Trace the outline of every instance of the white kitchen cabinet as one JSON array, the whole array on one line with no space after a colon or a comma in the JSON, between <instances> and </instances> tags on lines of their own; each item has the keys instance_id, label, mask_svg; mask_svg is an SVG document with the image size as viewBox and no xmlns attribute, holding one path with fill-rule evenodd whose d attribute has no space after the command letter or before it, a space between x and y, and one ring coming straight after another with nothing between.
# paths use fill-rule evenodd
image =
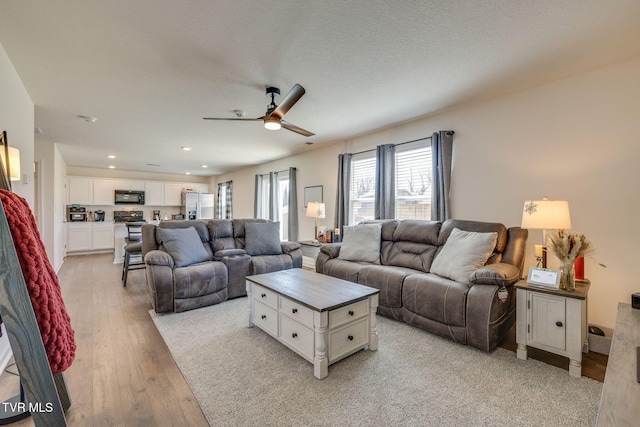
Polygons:
<instances>
[{"instance_id":1,"label":"white kitchen cabinet","mask_svg":"<svg viewBox=\"0 0 640 427\"><path fill-rule=\"evenodd\" d=\"M68 177L67 184L67 204L92 205L93 203L93 179L84 177Z\"/></svg>"},{"instance_id":2,"label":"white kitchen cabinet","mask_svg":"<svg viewBox=\"0 0 640 427\"><path fill-rule=\"evenodd\" d=\"M92 247L93 250L104 249L114 249L114 224L110 222L93 222Z\"/></svg>"},{"instance_id":3,"label":"white kitchen cabinet","mask_svg":"<svg viewBox=\"0 0 640 427\"><path fill-rule=\"evenodd\" d=\"M541 288L528 285L525 281L520 281L515 286L517 291L516 326L517 358L527 360L527 345L569 358L569 374L573 377L581 377L581 371L582 351L587 348L587 295L591 283L576 283L575 291L569 291Z\"/></svg>"},{"instance_id":4,"label":"white kitchen cabinet","mask_svg":"<svg viewBox=\"0 0 640 427\"><path fill-rule=\"evenodd\" d=\"M150 206L165 206L164 193L164 182L158 182L146 181L144 186L145 196L145 205Z\"/></svg>"},{"instance_id":5,"label":"white kitchen cabinet","mask_svg":"<svg viewBox=\"0 0 640 427\"><path fill-rule=\"evenodd\" d=\"M185 183L164 183L164 206L181 206L181 196L182 192L185 187Z\"/></svg>"},{"instance_id":6,"label":"white kitchen cabinet","mask_svg":"<svg viewBox=\"0 0 640 427\"><path fill-rule=\"evenodd\" d=\"M92 249L92 223L81 222L71 223L68 223L67 252L87 251Z\"/></svg>"},{"instance_id":7,"label":"white kitchen cabinet","mask_svg":"<svg viewBox=\"0 0 640 427\"><path fill-rule=\"evenodd\" d=\"M145 191L146 182L144 181L137 180L133 180L128 182L129 185L127 189L135 191Z\"/></svg>"},{"instance_id":8,"label":"white kitchen cabinet","mask_svg":"<svg viewBox=\"0 0 640 427\"><path fill-rule=\"evenodd\" d=\"M67 252L79 252L114 248L114 224L111 222L69 222L67 229Z\"/></svg>"},{"instance_id":9,"label":"white kitchen cabinet","mask_svg":"<svg viewBox=\"0 0 640 427\"><path fill-rule=\"evenodd\" d=\"M93 204L98 205L112 205L114 202L114 184L113 180L105 179L93 179Z\"/></svg>"}]
</instances>

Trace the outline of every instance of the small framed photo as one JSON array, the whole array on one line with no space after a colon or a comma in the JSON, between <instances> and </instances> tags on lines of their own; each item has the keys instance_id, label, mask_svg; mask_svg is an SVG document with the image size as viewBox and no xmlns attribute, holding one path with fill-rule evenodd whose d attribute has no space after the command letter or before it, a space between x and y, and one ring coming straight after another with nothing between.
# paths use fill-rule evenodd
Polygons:
<instances>
[{"instance_id":1,"label":"small framed photo","mask_svg":"<svg viewBox=\"0 0 640 427\"><path fill-rule=\"evenodd\" d=\"M538 286L553 289L559 289L559 285L561 274L560 270L545 269L547 268L530 267L529 272L527 280L527 284L534 286Z\"/></svg>"}]
</instances>

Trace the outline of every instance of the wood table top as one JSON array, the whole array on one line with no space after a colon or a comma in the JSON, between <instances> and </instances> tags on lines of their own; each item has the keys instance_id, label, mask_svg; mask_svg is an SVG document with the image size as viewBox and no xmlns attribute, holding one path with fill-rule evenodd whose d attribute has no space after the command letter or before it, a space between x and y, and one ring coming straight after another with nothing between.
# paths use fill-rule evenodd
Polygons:
<instances>
[{"instance_id":1,"label":"wood table top","mask_svg":"<svg viewBox=\"0 0 640 427\"><path fill-rule=\"evenodd\" d=\"M378 289L358 284L337 278L298 268L297 268L245 277L249 281L267 288L296 301L316 311L323 311L332 310L369 297L378 293Z\"/></svg>"}]
</instances>

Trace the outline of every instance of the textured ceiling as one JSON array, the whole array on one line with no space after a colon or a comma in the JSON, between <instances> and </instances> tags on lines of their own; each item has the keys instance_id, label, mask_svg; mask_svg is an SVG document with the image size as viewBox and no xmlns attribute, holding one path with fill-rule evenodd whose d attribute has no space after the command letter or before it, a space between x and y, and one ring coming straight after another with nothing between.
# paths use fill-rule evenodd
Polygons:
<instances>
[{"instance_id":1,"label":"textured ceiling","mask_svg":"<svg viewBox=\"0 0 640 427\"><path fill-rule=\"evenodd\" d=\"M0 40L35 104L36 125L45 133L35 137L58 144L67 165L104 168L113 163L118 169L179 174L212 175L285 156L480 99L495 96L640 55L640 0L506 0L500 1L454 0L248 1L176 0L1 0ZM234 117L233 110L242 109L249 118L263 115L269 102L264 93L265 85L279 86L284 94L297 82L308 91L284 119L317 134L309 139L286 130L267 131L260 122L204 121L202 117ZM86 123L78 115L95 116L97 123ZM107 154L117 155L115 160L106 159ZM193 147L187 153L180 146Z\"/></svg>"}]
</instances>

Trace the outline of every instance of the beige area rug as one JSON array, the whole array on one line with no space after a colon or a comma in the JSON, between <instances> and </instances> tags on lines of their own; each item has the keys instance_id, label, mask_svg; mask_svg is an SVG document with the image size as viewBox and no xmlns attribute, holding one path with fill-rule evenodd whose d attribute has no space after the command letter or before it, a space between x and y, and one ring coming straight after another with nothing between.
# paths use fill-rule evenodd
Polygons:
<instances>
[{"instance_id":1,"label":"beige area rug","mask_svg":"<svg viewBox=\"0 0 640 427\"><path fill-rule=\"evenodd\" d=\"M321 381L313 377L313 366L258 328L247 328L247 298L240 298L217 305L182 313L159 315L149 312L212 426L360 426L379 425L412 426L589 426L595 425L602 384L589 378L573 379L564 370L533 360L521 361L513 353L500 348L489 354L455 343L402 323L378 316L380 342L378 352L361 351L329 367L329 376Z\"/></svg>"}]
</instances>

